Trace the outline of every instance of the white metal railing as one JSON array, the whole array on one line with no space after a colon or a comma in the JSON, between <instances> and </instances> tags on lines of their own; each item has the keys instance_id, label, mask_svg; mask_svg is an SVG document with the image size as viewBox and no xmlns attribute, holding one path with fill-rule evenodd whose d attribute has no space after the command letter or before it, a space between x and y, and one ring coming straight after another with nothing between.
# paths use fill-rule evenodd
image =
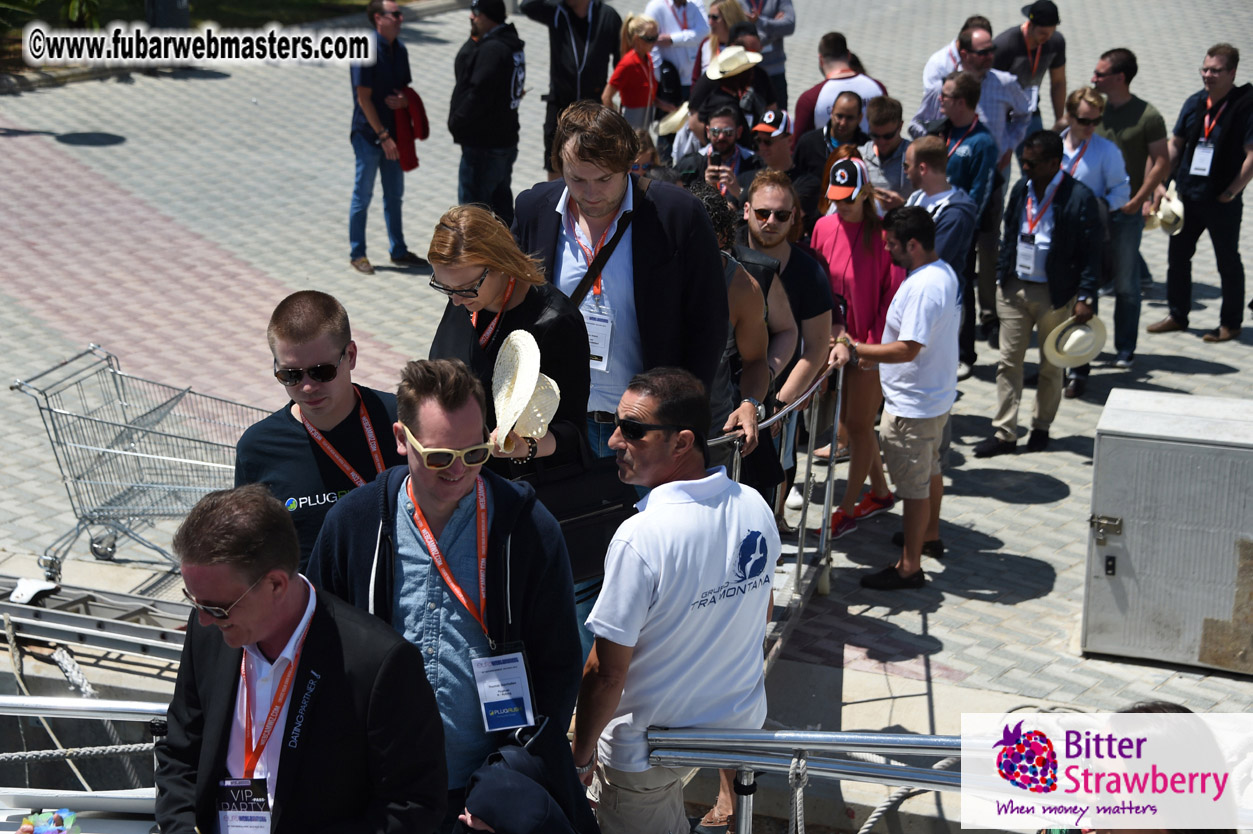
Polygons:
<instances>
[{"instance_id":1,"label":"white metal railing","mask_svg":"<svg viewBox=\"0 0 1253 834\"><path fill-rule=\"evenodd\" d=\"M803 831L803 790L809 777L837 781L845 780L934 791L961 791L961 774L944 769L957 760L961 752L960 737L856 732L769 731L698 729L676 730L650 729L647 734L651 765L675 767L704 767L736 770L735 834L751 834L753 795L756 790L756 773L774 773L788 775L793 794L792 826L800 819L799 831ZM939 757L941 761L929 768L900 763L893 758L903 756ZM866 830L888 806L904 796L899 791L873 814L862 831ZM832 754L870 758L884 758L884 762L836 758Z\"/></svg>"}]
</instances>

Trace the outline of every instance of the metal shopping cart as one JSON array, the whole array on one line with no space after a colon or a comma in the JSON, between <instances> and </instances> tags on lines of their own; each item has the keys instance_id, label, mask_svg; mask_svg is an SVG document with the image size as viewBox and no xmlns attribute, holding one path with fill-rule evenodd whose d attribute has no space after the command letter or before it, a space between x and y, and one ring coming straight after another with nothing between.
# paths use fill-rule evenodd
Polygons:
<instances>
[{"instance_id":1,"label":"metal shopping cart","mask_svg":"<svg viewBox=\"0 0 1253 834\"><path fill-rule=\"evenodd\" d=\"M94 344L82 352L27 380L17 379L11 388L36 399L78 524L47 547L39 561L50 581L59 581L63 559L85 530L91 535L91 551L97 559L112 560L120 533L174 561L172 555L138 531L160 519L181 519L205 493L233 486L235 445L245 428L267 415L263 409L124 374L116 357Z\"/></svg>"}]
</instances>

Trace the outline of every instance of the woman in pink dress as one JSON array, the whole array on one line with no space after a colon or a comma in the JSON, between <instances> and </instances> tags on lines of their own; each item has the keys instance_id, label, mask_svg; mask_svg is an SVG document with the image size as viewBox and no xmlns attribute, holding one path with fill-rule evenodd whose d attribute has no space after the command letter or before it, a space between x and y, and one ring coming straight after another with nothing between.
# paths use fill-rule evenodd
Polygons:
<instances>
[{"instance_id":1,"label":"woman in pink dress","mask_svg":"<svg viewBox=\"0 0 1253 834\"><path fill-rule=\"evenodd\" d=\"M846 333L853 342L879 344L888 307L906 273L893 264L885 246L883 229L864 162L859 158L841 159L831 167L827 195L837 210L817 220L812 237L812 245L827 261L833 294L846 305ZM848 438L849 468L845 493L831 520L831 538L838 538L855 530L858 521L890 510L895 502L884 473L874 423L883 399L878 368L862 369L851 365L846 368L842 418ZM862 486L869 476L871 491L860 501Z\"/></svg>"}]
</instances>

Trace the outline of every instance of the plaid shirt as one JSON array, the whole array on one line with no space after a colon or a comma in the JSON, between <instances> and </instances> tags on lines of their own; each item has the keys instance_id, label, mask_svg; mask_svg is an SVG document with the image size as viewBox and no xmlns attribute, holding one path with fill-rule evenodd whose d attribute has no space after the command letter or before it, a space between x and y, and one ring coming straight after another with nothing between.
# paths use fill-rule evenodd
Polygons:
<instances>
[{"instance_id":1,"label":"plaid shirt","mask_svg":"<svg viewBox=\"0 0 1253 834\"><path fill-rule=\"evenodd\" d=\"M1014 148L1025 139L1030 119L1029 100L1014 76L1010 73L992 69L982 81L980 101L976 109L980 122L986 126L996 140L1001 153ZM914 139L925 135L927 123L943 117L940 107L940 86L926 92L919 108L908 128L910 134Z\"/></svg>"}]
</instances>

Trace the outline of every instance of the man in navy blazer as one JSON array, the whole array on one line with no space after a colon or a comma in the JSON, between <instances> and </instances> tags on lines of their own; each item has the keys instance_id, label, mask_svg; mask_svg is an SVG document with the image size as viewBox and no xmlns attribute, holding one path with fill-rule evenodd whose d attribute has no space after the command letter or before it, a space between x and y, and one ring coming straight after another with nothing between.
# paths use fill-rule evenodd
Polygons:
<instances>
[{"instance_id":1,"label":"man in navy blazer","mask_svg":"<svg viewBox=\"0 0 1253 834\"><path fill-rule=\"evenodd\" d=\"M580 101L566 108L559 120L552 162L563 179L537 185L518 196L513 232L522 250L541 258L547 278L570 296L586 272L598 241L612 241L629 203L631 223L603 270L600 297L615 301L614 277L620 275L626 284L625 305L615 312L608 372L593 371L589 411L613 412L632 375L657 366L685 367L709 386L726 345L728 318L727 295L716 236L700 202L682 188L635 177L628 173L640 147L633 131L622 116L596 102ZM593 286L581 304L585 316L596 307L597 289ZM636 365L617 368L633 358L613 349L618 345L638 350ZM616 391L606 387L621 378Z\"/></svg>"},{"instance_id":2,"label":"man in navy blazer","mask_svg":"<svg viewBox=\"0 0 1253 834\"><path fill-rule=\"evenodd\" d=\"M434 831L443 817L447 791L442 725L419 652L388 625L326 593L317 593L297 570L299 547L291 516L263 485L254 485L208 494L189 514L174 538L188 598L196 610L190 618L174 695L168 713L168 734L158 745L156 817L163 834L230 833L235 828L229 812L269 813L270 832L305 832L322 829L373 834L411 834Z\"/></svg>"}]
</instances>

